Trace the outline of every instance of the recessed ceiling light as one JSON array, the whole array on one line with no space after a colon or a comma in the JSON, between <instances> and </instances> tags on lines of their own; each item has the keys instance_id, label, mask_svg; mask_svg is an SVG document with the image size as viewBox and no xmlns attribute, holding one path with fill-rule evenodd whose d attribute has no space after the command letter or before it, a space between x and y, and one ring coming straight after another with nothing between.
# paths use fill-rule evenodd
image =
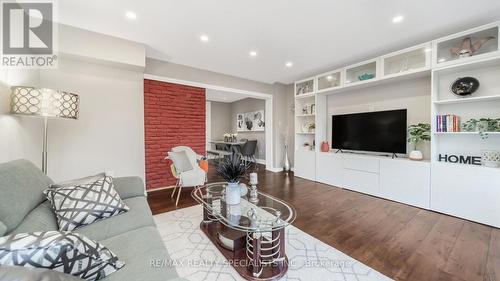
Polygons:
<instances>
[{"instance_id":1,"label":"recessed ceiling light","mask_svg":"<svg viewBox=\"0 0 500 281\"><path fill-rule=\"evenodd\" d=\"M134 20L138 17L137 16L134 12L128 11L127 10L126 14L125 14L128 19Z\"/></svg>"},{"instance_id":2,"label":"recessed ceiling light","mask_svg":"<svg viewBox=\"0 0 500 281\"><path fill-rule=\"evenodd\" d=\"M405 18L401 15L398 15L396 16L392 19L393 24L394 23L399 23L403 21L404 19Z\"/></svg>"},{"instance_id":3,"label":"recessed ceiling light","mask_svg":"<svg viewBox=\"0 0 500 281\"><path fill-rule=\"evenodd\" d=\"M257 56L257 51L250 51L249 54L250 56L255 57Z\"/></svg>"},{"instance_id":4,"label":"recessed ceiling light","mask_svg":"<svg viewBox=\"0 0 500 281\"><path fill-rule=\"evenodd\" d=\"M331 75L329 75L326 77L328 81L331 81L333 78L333 76Z\"/></svg>"},{"instance_id":5,"label":"recessed ceiling light","mask_svg":"<svg viewBox=\"0 0 500 281\"><path fill-rule=\"evenodd\" d=\"M208 42L209 41L209 37L206 35L201 35L200 38L201 41L204 42Z\"/></svg>"},{"instance_id":6,"label":"recessed ceiling light","mask_svg":"<svg viewBox=\"0 0 500 281\"><path fill-rule=\"evenodd\" d=\"M286 62L285 65L287 67L292 67L293 66L293 62L289 61L290 62Z\"/></svg>"}]
</instances>

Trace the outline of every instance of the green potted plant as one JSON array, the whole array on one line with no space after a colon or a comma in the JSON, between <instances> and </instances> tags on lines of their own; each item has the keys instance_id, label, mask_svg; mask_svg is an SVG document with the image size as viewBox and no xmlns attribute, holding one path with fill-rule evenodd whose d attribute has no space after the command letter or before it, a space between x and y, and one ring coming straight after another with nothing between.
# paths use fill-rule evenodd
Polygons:
<instances>
[{"instance_id":1,"label":"green potted plant","mask_svg":"<svg viewBox=\"0 0 500 281\"><path fill-rule=\"evenodd\" d=\"M239 184L240 179L244 176L250 165L243 163L239 154L234 154L221 161L217 168L217 173L228 183L225 190L225 198L226 204L231 205L236 205L240 203L241 193L240 189Z\"/></svg>"},{"instance_id":2,"label":"green potted plant","mask_svg":"<svg viewBox=\"0 0 500 281\"><path fill-rule=\"evenodd\" d=\"M430 124L426 123L417 123L419 124L412 125L408 127L408 142L413 145L413 150L410 152L409 157L412 160L418 160L418 161L423 159L423 155L421 151L417 150L418 144L422 142L431 140L431 131L430 133L431 128Z\"/></svg>"}]
</instances>

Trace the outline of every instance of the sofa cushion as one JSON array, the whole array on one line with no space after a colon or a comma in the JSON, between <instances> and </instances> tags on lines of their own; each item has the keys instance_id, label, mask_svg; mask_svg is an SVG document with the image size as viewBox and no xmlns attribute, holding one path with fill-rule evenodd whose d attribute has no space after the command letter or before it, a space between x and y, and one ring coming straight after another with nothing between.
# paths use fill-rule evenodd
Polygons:
<instances>
[{"instance_id":1,"label":"sofa cushion","mask_svg":"<svg viewBox=\"0 0 500 281\"><path fill-rule=\"evenodd\" d=\"M0 236L2 236L7 232L7 228L4 223L0 221Z\"/></svg>"},{"instance_id":2,"label":"sofa cushion","mask_svg":"<svg viewBox=\"0 0 500 281\"><path fill-rule=\"evenodd\" d=\"M27 160L17 160L0 164L0 219L6 227L8 232L17 227L28 213L46 199L43 194L43 190L53 183L52 180L45 175L32 163Z\"/></svg>"},{"instance_id":3,"label":"sofa cushion","mask_svg":"<svg viewBox=\"0 0 500 281\"><path fill-rule=\"evenodd\" d=\"M29 268L17 266L2 266L0 269L0 281L82 281L82 279L75 277L71 275L59 272L53 270L36 268Z\"/></svg>"},{"instance_id":4,"label":"sofa cushion","mask_svg":"<svg viewBox=\"0 0 500 281\"><path fill-rule=\"evenodd\" d=\"M44 191L47 197L51 202L57 218L60 231L71 231L80 227L91 224L96 221L101 220L118 215L129 210L129 208L121 199L119 195L114 188L112 177L106 176L92 183L82 184L78 184L74 186L52 186Z\"/></svg>"},{"instance_id":5,"label":"sofa cushion","mask_svg":"<svg viewBox=\"0 0 500 281\"><path fill-rule=\"evenodd\" d=\"M26 233L30 232L43 231L58 230L58 227L56 218L50 202L46 200L29 213L21 223L9 234Z\"/></svg>"},{"instance_id":6,"label":"sofa cushion","mask_svg":"<svg viewBox=\"0 0 500 281\"><path fill-rule=\"evenodd\" d=\"M124 266L123 261L120 261L116 255L105 246L84 236L84 235L72 232L49 231L43 232L23 233L11 235L0 238L0 266L18 266L42 268L46 268L80 277L80 278L93 281L101 279L115 272Z\"/></svg>"},{"instance_id":7,"label":"sofa cushion","mask_svg":"<svg viewBox=\"0 0 500 281\"><path fill-rule=\"evenodd\" d=\"M133 176L131 177L118 177L114 179L115 188L118 193L122 199L124 199L139 196L145 196L146 193L144 183L140 177Z\"/></svg>"},{"instance_id":8,"label":"sofa cushion","mask_svg":"<svg viewBox=\"0 0 500 281\"><path fill-rule=\"evenodd\" d=\"M143 197L135 197L124 200L125 204L130 208L128 212L100 221L95 222L91 224L75 230L76 232L81 233L88 237L99 241L131 230L146 226L155 226L153 218L147 202L146 197L142 196Z\"/></svg>"},{"instance_id":9,"label":"sofa cushion","mask_svg":"<svg viewBox=\"0 0 500 281\"><path fill-rule=\"evenodd\" d=\"M117 255L126 263L126 266L109 276L105 281L161 281L170 280L178 277L175 267L166 265L170 259L169 255L156 228L151 226L133 230L101 241L105 245ZM162 263L166 266L153 266L153 263L157 265Z\"/></svg>"}]
</instances>

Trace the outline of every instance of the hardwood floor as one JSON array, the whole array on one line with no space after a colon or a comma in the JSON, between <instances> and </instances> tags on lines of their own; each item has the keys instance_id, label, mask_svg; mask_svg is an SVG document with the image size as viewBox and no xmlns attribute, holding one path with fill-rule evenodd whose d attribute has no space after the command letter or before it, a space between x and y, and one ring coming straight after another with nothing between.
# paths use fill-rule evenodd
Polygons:
<instances>
[{"instance_id":1,"label":"hardwood floor","mask_svg":"<svg viewBox=\"0 0 500 281\"><path fill-rule=\"evenodd\" d=\"M488 281L500 280L500 230L492 227L378 198L295 177L291 174L269 172L260 167L258 189L291 203L297 209L297 217L293 225L326 243L396 280L465 280L469 281L482 280ZM170 198L171 190L162 190L149 193L148 200L153 213L155 214L195 205L196 203L190 196L192 188L186 188L181 195L179 206L175 208L175 200ZM220 181L211 165L209 173L209 182Z\"/></svg>"}]
</instances>

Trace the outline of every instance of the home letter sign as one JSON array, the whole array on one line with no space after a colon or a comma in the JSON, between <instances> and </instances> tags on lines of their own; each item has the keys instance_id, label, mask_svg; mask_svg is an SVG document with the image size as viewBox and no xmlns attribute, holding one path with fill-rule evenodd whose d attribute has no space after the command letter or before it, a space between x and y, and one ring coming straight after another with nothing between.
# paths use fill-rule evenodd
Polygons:
<instances>
[{"instance_id":1,"label":"home letter sign","mask_svg":"<svg viewBox=\"0 0 500 281\"><path fill-rule=\"evenodd\" d=\"M438 161L442 162L455 163L463 164L476 165L481 165L481 157L477 156L471 156L457 155L439 154L438 159Z\"/></svg>"}]
</instances>

